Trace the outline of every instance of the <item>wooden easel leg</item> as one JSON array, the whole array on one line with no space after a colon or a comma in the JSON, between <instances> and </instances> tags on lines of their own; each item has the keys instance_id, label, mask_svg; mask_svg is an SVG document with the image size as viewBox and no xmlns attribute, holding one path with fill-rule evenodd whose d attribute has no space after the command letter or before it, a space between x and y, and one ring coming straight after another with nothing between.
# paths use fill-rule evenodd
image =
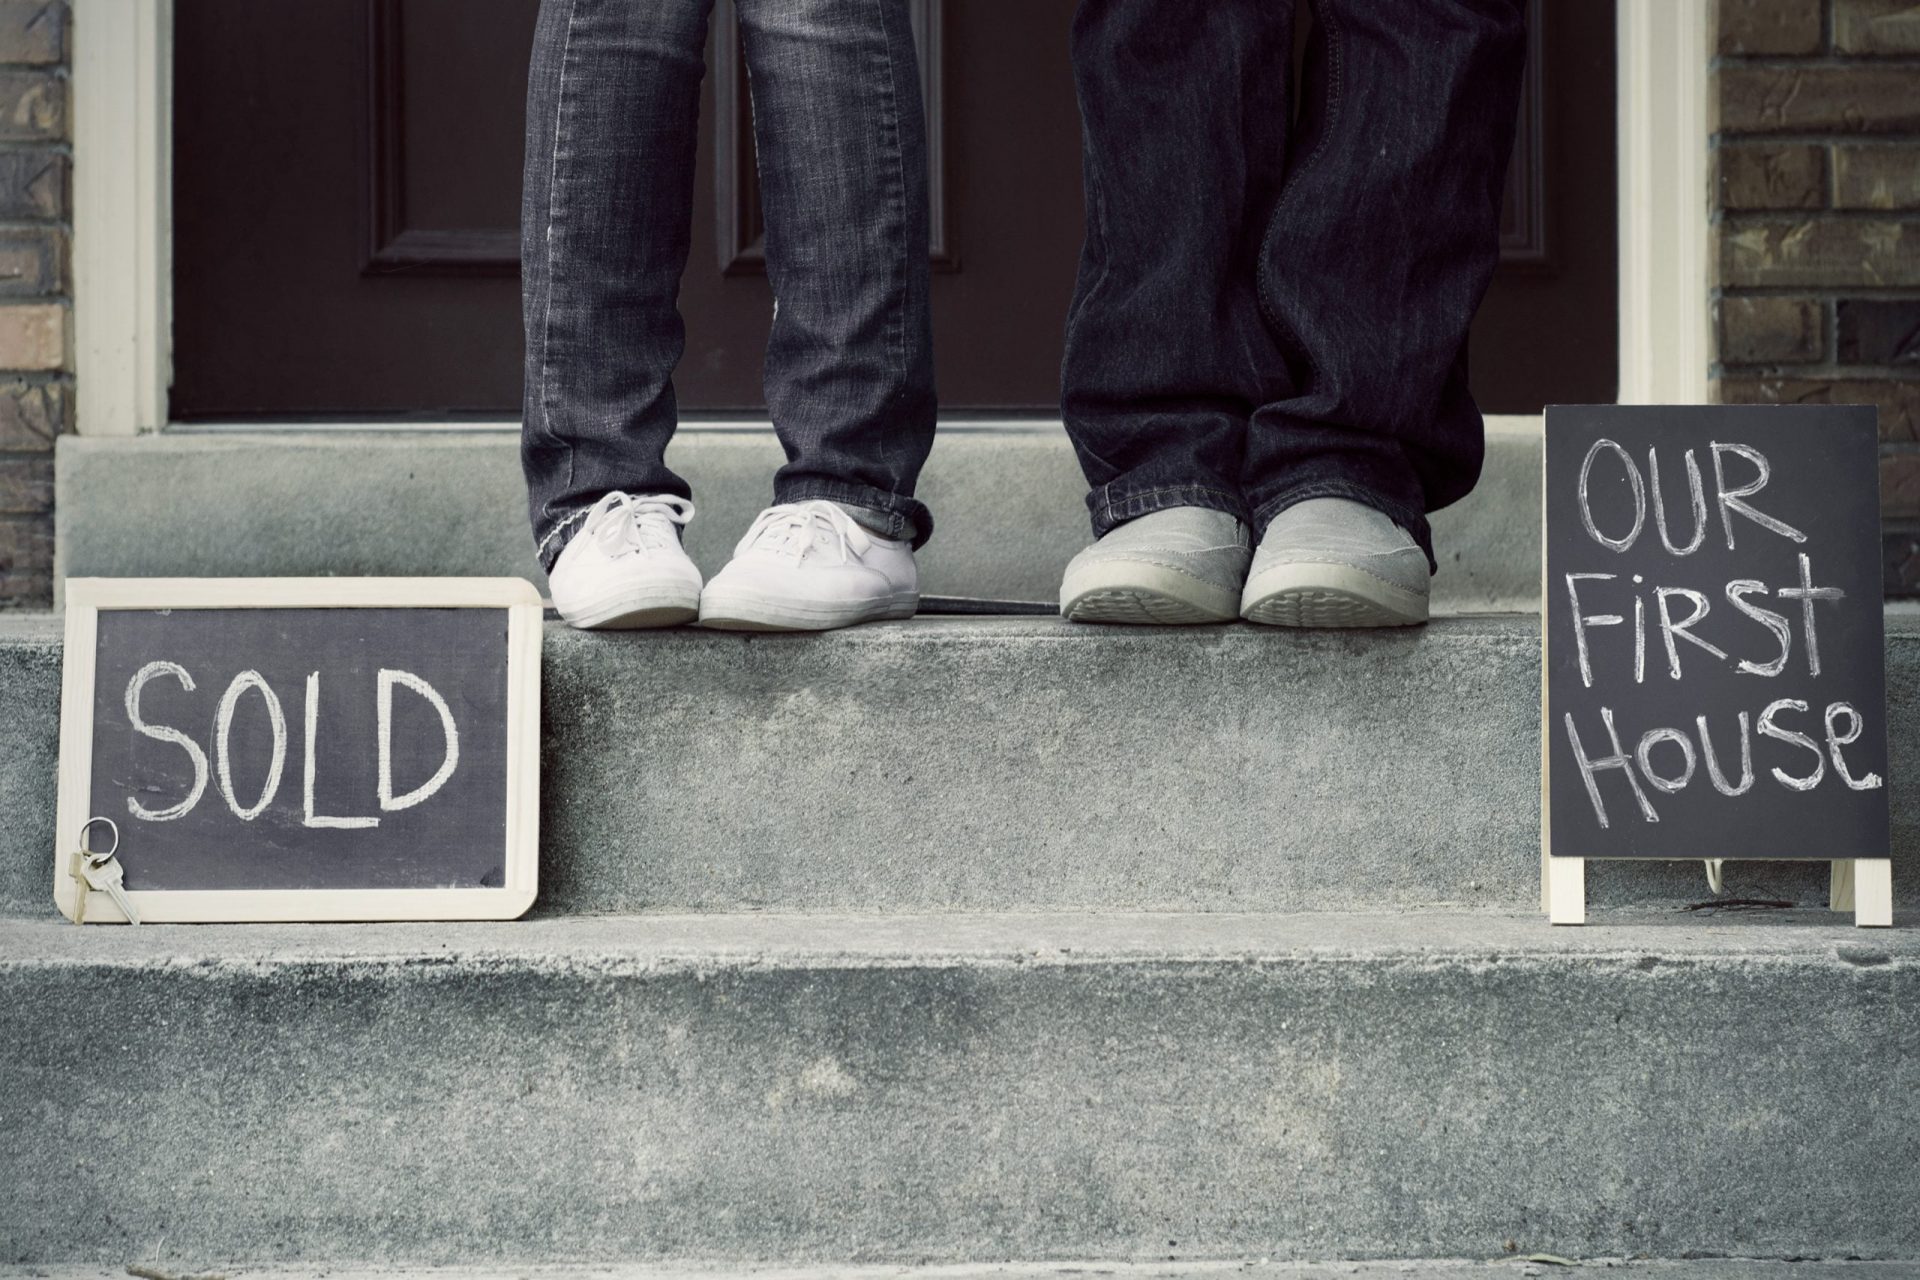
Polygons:
<instances>
[{"instance_id":1,"label":"wooden easel leg","mask_svg":"<svg viewBox=\"0 0 1920 1280\"><path fill-rule=\"evenodd\" d=\"M1569 857L1548 857L1544 866L1547 911L1550 923L1558 925L1583 925L1586 918L1584 871L1585 859Z\"/></svg>"},{"instance_id":2,"label":"wooden easel leg","mask_svg":"<svg viewBox=\"0 0 1920 1280\"><path fill-rule=\"evenodd\" d=\"M1829 909L1835 912L1846 912L1854 910L1855 894L1855 864L1853 859L1830 861L1830 876Z\"/></svg>"},{"instance_id":3,"label":"wooden easel leg","mask_svg":"<svg viewBox=\"0 0 1920 1280\"><path fill-rule=\"evenodd\" d=\"M1860 859L1854 861L1853 903L1856 927L1890 927L1892 923L1892 882L1890 858Z\"/></svg>"}]
</instances>

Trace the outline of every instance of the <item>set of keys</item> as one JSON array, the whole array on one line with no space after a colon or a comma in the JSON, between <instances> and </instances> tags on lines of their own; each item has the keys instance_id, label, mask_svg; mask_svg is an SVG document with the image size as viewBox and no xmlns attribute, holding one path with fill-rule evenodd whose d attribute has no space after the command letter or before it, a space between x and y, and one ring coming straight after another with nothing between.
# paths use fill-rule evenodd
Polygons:
<instances>
[{"instance_id":1,"label":"set of keys","mask_svg":"<svg viewBox=\"0 0 1920 1280\"><path fill-rule=\"evenodd\" d=\"M118 827L110 818L94 817L84 824L79 834L78 847L69 857L69 873L77 883L77 898L74 923L85 923L89 890L106 892L131 924L139 925L139 914L124 887L124 870L115 857L119 839ZM88 847L88 831L97 824L104 825L112 835L112 843L106 851L95 851Z\"/></svg>"}]
</instances>

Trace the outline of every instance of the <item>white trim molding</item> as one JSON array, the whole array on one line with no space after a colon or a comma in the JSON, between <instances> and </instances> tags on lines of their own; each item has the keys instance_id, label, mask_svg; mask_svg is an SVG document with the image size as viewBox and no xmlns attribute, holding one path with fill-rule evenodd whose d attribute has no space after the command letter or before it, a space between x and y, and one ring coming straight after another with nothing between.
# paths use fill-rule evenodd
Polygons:
<instances>
[{"instance_id":1,"label":"white trim molding","mask_svg":"<svg viewBox=\"0 0 1920 1280\"><path fill-rule=\"evenodd\" d=\"M73 0L73 247L78 431L91 435L130 435L165 426L170 379L171 295L170 145L172 0Z\"/></svg>"},{"instance_id":2,"label":"white trim molding","mask_svg":"<svg viewBox=\"0 0 1920 1280\"><path fill-rule=\"evenodd\" d=\"M1617 70L1620 403L1702 404L1708 399L1711 367L1709 177L1710 0L1617 0Z\"/></svg>"}]
</instances>

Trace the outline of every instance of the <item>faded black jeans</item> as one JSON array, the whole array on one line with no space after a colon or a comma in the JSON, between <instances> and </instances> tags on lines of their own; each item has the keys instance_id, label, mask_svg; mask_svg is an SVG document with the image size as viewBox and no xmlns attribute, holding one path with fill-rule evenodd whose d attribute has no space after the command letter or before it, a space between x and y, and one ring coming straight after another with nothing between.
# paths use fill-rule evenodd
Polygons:
<instances>
[{"instance_id":1,"label":"faded black jeans","mask_svg":"<svg viewBox=\"0 0 1920 1280\"><path fill-rule=\"evenodd\" d=\"M1230 512L1260 532L1281 509L1311 497L1339 496L1367 503L1400 523L1433 556L1426 514L1466 495L1477 481L1483 453L1482 418L1467 385L1466 332L1498 260L1498 221L1525 56L1522 0L1319 0L1296 124L1291 103L1294 0L1080 0L1071 47L1083 121L1087 235L1068 323L1062 413L1088 480L1095 535L1145 513L1185 504Z\"/></svg>"},{"instance_id":2,"label":"faded black jeans","mask_svg":"<svg viewBox=\"0 0 1920 1280\"><path fill-rule=\"evenodd\" d=\"M929 309L926 135L909 15L903 0L736 0L751 83L768 275L777 301L765 365L766 403L788 459L774 479L776 502L828 499L893 514L896 533L930 534L932 518L912 494L932 441L935 409ZM693 495L663 459L678 417L671 376L686 341L675 299L688 258L700 89L711 0L541 0L530 75L522 216L523 309L526 338L523 462L542 564L551 569L574 519L608 491Z\"/></svg>"}]
</instances>

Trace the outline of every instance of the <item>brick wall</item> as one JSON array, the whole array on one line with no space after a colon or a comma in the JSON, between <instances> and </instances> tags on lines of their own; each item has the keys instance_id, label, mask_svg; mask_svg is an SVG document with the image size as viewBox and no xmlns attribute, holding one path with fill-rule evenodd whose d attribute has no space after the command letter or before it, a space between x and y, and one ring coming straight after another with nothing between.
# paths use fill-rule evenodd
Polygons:
<instances>
[{"instance_id":1,"label":"brick wall","mask_svg":"<svg viewBox=\"0 0 1920 1280\"><path fill-rule=\"evenodd\" d=\"M52 580L53 438L67 427L74 391L70 370L69 177L67 52L68 10L59 0L0 0L0 607L48 607Z\"/></svg>"},{"instance_id":2,"label":"brick wall","mask_svg":"<svg viewBox=\"0 0 1920 1280\"><path fill-rule=\"evenodd\" d=\"M1920 5L1914 0L1719 0L1716 11L1714 202L1718 277L1714 300L1718 398L1734 403L1864 403L1879 406L1882 444L1881 484L1889 594L1920 595Z\"/></svg>"}]
</instances>

